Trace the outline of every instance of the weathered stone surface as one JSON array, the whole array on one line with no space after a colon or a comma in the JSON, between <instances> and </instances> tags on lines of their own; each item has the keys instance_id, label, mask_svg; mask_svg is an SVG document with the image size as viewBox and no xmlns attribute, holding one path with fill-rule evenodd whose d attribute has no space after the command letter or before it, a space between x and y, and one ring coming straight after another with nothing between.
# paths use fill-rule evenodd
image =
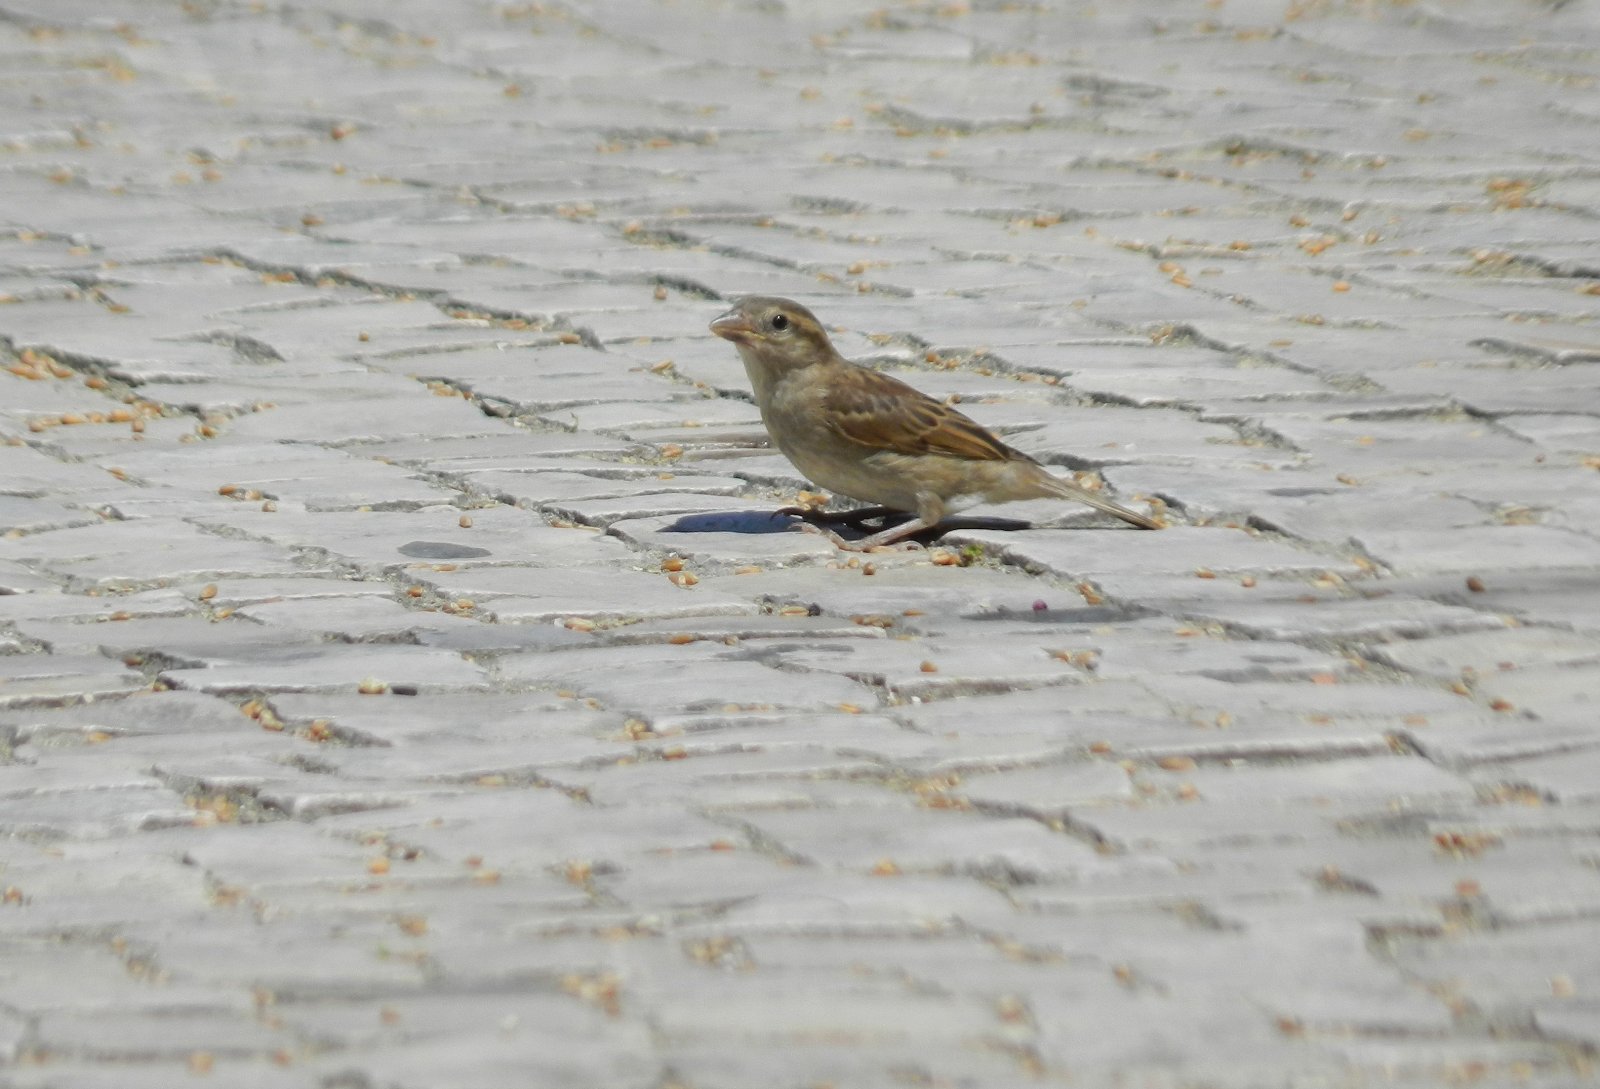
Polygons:
<instances>
[{"instance_id":1,"label":"weathered stone surface","mask_svg":"<svg viewBox=\"0 0 1600 1089\"><path fill-rule=\"evenodd\" d=\"M690 561L736 566L763 565L800 565L831 559L837 554L834 545L819 535L806 533L794 520L768 511L755 510L715 511L612 521L606 530L635 549L666 551Z\"/></svg>"},{"instance_id":2,"label":"weathered stone surface","mask_svg":"<svg viewBox=\"0 0 1600 1089\"><path fill-rule=\"evenodd\" d=\"M224 647L207 659L203 667L162 670L162 678L174 687L216 693L234 693L258 691L303 691L353 689L368 681L384 686L403 686L420 690L475 689L486 686L484 671L453 652L406 646L328 644L280 647L276 652L260 652L231 656Z\"/></svg>"},{"instance_id":3,"label":"weathered stone surface","mask_svg":"<svg viewBox=\"0 0 1600 1089\"><path fill-rule=\"evenodd\" d=\"M286 549L213 535L176 519L162 518L124 523L104 523L31 535L0 543L0 558L34 561L41 569L69 579L109 588L129 588L143 584L207 577L295 573L304 569Z\"/></svg>"},{"instance_id":4,"label":"weathered stone surface","mask_svg":"<svg viewBox=\"0 0 1600 1089\"><path fill-rule=\"evenodd\" d=\"M1593 1081L1600 818L1600 424L1596 20L1577 3L964 5L516 4L141 5L123 0L8 0L0 16L0 1082L9 1087L370 1087L1127 1086L1574 1085ZM775 514L819 489L768 443L741 359L705 325L741 293L788 295L813 308L841 351L959 408L1032 457L1170 525L1142 533L1066 499L974 507L909 549L855 555Z\"/></svg>"},{"instance_id":5,"label":"weathered stone surface","mask_svg":"<svg viewBox=\"0 0 1600 1089\"><path fill-rule=\"evenodd\" d=\"M1106 531L1001 533L990 530L964 530L948 538L953 543L995 548L1006 561L1040 568L1058 577L1090 579L1132 571L1160 574L1191 573L1200 567L1230 577L1273 575L1313 575L1327 571L1355 575L1356 569L1348 563L1240 532L1183 527L1154 532Z\"/></svg>"},{"instance_id":6,"label":"weathered stone surface","mask_svg":"<svg viewBox=\"0 0 1600 1089\"><path fill-rule=\"evenodd\" d=\"M498 673L505 681L574 691L635 715L734 707L756 710L773 708L820 709L877 702L872 689L841 677L816 676L755 661L752 653L704 641L685 645L638 648L623 647L506 657L498 663ZM698 668L714 667L718 677L716 686L706 686L694 675Z\"/></svg>"},{"instance_id":7,"label":"weathered stone surface","mask_svg":"<svg viewBox=\"0 0 1600 1089\"><path fill-rule=\"evenodd\" d=\"M258 511L224 512L212 516L216 523L251 537L315 550L353 567L363 575L381 576L407 569L425 570L437 566L450 568L512 563L562 567L626 559L628 552L593 532L548 527L536 514L501 505L467 516L470 524L463 527L461 510L449 506L416 511L262 512Z\"/></svg>"},{"instance_id":8,"label":"weathered stone surface","mask_svg":"<svg viewBox=\"0 0 1600 1089\"><path fill-rule=\"evenodd\" d=\"M756 606L735 596L710 587L674 583L665 574L585 568L483 567L469 570L411 573L415 581L439 594L456 599L467 598L479 605L480 614L506 622L539 622L572 618L623 620L710 615L754 614Z\"/></svg>"}]
</instances>

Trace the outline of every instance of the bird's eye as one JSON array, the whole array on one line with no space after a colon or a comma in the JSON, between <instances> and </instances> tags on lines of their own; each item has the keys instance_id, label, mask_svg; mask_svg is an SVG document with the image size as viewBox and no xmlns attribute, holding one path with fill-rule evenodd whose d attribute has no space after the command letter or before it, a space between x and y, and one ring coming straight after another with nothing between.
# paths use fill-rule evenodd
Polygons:
<instances>
[{"instance_id":1,"label":"bird's eye","mask_svg":"<svg viewBox=\"0 0 1600 1089\"><path fill-rule=\"evenodd\" d=\"M772 317L769 324L773 330L781 332L790 327L790 319L785 315L780 313Z\"/></svg>"}]
</instances>

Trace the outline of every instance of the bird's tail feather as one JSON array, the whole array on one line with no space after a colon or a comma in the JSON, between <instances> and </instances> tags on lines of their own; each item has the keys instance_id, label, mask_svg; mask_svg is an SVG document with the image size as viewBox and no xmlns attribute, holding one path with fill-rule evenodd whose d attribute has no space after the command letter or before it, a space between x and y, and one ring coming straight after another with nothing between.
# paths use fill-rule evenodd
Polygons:
<instances>
[{"instance_id":1,"label":"bird's tail feather","mask_svg":"<svg viewBox=\"0 0 1600 1089\"><path fill-rule=\"evenodd\" d=\"M1054 494L1066 498L1077 500L1097 509L1113 515L1127 522L1145 529L1164 529L1163 523L1147 515L1136 512L1096 493L1045 472L1040 473L1047 481L1044 486Z\"/></svg>"}]
</instances>

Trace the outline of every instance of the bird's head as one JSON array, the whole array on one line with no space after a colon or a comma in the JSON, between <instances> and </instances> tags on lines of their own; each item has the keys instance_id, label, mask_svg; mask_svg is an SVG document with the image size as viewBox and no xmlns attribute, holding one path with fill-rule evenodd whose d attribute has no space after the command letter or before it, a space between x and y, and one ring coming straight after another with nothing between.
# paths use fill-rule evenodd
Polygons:
<instances>
[{"instance_id":1,"label":"bird's head","mask_svg":"<svg viewBox=\"0 0 1600 1089\"><path fill-rule=\"evenodd\" d=\"M777 297L747 296L737 300L733 308L714 320L709 327L713 333L738 345L742 356L747 351L753 352L765 362L786 368L806 366L835 359L837 354L827 334L813 314L805 307L793 301Z\"/></svg>"}]
</instances>

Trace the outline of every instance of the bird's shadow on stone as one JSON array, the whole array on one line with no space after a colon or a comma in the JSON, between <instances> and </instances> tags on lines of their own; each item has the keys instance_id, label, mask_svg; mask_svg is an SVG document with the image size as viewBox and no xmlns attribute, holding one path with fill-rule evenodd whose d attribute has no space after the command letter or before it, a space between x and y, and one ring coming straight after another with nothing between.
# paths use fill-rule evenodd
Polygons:
<instances>
[{"instance_id":1,"label":"bird's shadow on stone","mask_svg":"<svg viewBox=\"0 0 1600 1089\"><path fill-rule=\"evenodd\" d=\"M416 559L448 560L489 557L494 554L491 550L452 542L426 541L419 540L408 542L398 547L397 551L402 555Z\"/></svg>"},{"instance_id":2,"label":"bird's shadow on stone","mask_svg":"<svg viewBox=\"0 0 1600 1089\"><path fill-rule=\"evenodd\" d=\"M661 527L661 532L687 533L708 532L751 534L767 534L787 532L806 521L798 516L773 512L747 511L727 511L689 514ZM1013 531L1031 528L1033 524L1024 520L997 518L951 517L909 539L927 542L935 540L949 532L961 529L985 529ZM867 520L879 524L858 526L838 525L835 532L848 539L858 539L878 530L910 520L910 514L892 513L881 518Z\"/></svg>"},{"instance_id":3,"label":"bird's shadow on stone","mask_svg":"<svg viewBox=\"0 0 1600 1089\"><path fill-rule=\"evenodd\" d=\"M772 512L748 511L723 511L690 514L682 516L671 523L661 527L660 532L683 533L709 533L770 534L786 532L799 520Z\"/></svg>"},{"instance_id":4,"label":"bird's shadow on stone","mask_svg":"<svg viewBox=\"0 0 1600 1089\"><path fill-rule=\"evenodd\" d=\"M926 533L936 537L953 531L973 529L1011 532L1037 528L1035 524L1027 520L992 517L952 517L943 520Z\"/></svg>"}]
</instances>

